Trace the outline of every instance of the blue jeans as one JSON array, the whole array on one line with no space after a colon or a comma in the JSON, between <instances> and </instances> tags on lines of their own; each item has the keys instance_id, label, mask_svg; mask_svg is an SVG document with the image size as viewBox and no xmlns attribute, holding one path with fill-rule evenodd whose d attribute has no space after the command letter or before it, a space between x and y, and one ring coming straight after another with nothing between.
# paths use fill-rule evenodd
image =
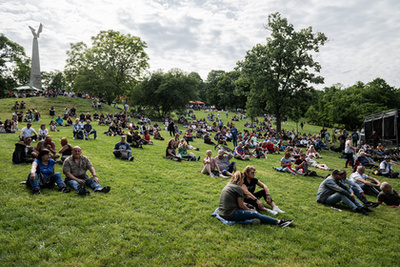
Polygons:
<instances>
[{"instance_id":1,"label":"blue jeans","mask_svg":"<svg viewBox=\"0 0 400 267\"><path fill-rule=\"evenodd\" d=\"M248 210L236 210L236 211L233 217L228 220L237 221L244 221L246 225L252 223L251 219L258 219L264 224L269 224L276 225L278 224L278 220L275 219L257 212Z\"/></svg>"},{"instance_id":2,"label":"blue jeans","mask_svg":"<svg viewBox=\"0 0 400 267\"><path fill-rule=\"evenodd\" d=\"M234 161L233 161L229 164L228 169L225 169L221 171L223 175L227 174L225 173L228 172L232 173L234 169L234 165L237 163Z\"/></svg>"},{"instance_id":3,"label":"blue jeans","mask_svg":"<svg viewBox=\"0 0 400 267\"><path fill-rule=\"evenodd\" d=\"M98 138L97 137L97 131L95 130L91 130L93 131L89 134L85 132L84 133L87 139L89 139L89 135L92 134L94 134L94 139Z\"/></svg>"},{"instance_id":4,"label":"blue jeans","mask_svg":"<svg viewBox=\"0 0 400 267\"><path fill-rule=\"evenodd\" d=\"M354 201L356 202L352 202L348 197L344 195L339 193L335 193L327 198L324 203L326 204L333 205L339 202L341 202L348 206L353 210L356 210L357 208L361 208L364 206L357 200Z\"/></svg>"},{"instance_id":5,"label":"blue jeans","mask_svg":"<svg viewBox=\"0 0 400 267\"><path fill-rule=\"evenodd\" d=\"M362 198L361 195L360 191L359 190L358 191L356 187L352 186L351 188L356 196L362 203L367 204L368 202L369 201L365 198Z\"/></svg>"},{"instance_id":6,"label":"blue jeans","mask_svg":"<svg viewBox=\"0 0 400 267\"><path fill-rule=\"evenodd\" d=\"M371 186L370 186L363 184L361 187L364 192L371 192L377 196L379 193L379 192L375 187ZM375 181L373 181L370 183L376 184Z\"/></svg>"},{"instance_id":7,"label":"blue jeans","mask_svg":"<svg viewBox=\"0 0 400 267\"><path fill-rule=\"evenodd\" d=\"M237 135L232 135L232 140L234 148L235 147L237 146Z\"/></svg>"},{"instance_id":8,"label":"blue jeans","mask_svg":"<svg viewBox=\"0 0 400 267\"><path fill-rule=\"evenodd\" d=\"M59 188L65 187L65 184L62 178L61 173L57 172L47 177L50 179L50 184L53 185L54 185L55 182ZM38 177L37 172L35 175L35 180L30 180L30 174L28 175L28 179L30 183L32 190L39 189L40 189Z\"/></svg>"},{"instance_id":9,"label":"blue jeans","mask_svg":"<svg viewBox=\"0 0 400 267\"><path fill-rule=\"evenodd\" d=\"M89 186L95 191L101 190L103 187L99 184L93 181L93 178L88 178L90 179L86 179L85 182L86 185ZM79 183L77 181L73 180L68 180L66 183L71 187L78 193L79 193L78 189Z\"/></svg>"}]
</instances>

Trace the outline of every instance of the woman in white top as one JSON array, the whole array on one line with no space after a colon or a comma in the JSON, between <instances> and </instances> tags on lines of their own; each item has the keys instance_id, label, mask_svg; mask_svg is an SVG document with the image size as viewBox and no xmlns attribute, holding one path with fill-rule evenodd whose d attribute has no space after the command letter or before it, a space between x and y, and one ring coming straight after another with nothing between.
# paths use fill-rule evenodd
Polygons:
<instances>
[{"instance_id":1,"label":"woman in white top","mask_svg":"<svg viewBox=\"0 0 400 267\"><path fill-rule=\"evenodd\" d=\"M354 160L353 156L354 148L351 141L351 136L348 136L345 143L345 149L344 154L345 154L347 159L345 164L345 168L347 168L349 162L351 162L352 169L354 166Z\"/></svg>"},{"instance_id":2,"label":"woman in white top","mask_svg":"<svg viewBox=\"0 0 400 267\"><path fill-rule=\"evenodd\" d=\"M39 141L42 140L44 140L48 134L48 129L47 129L45 124L41 124L41 126L39 130Z\"/></svg>"}]
</instances>

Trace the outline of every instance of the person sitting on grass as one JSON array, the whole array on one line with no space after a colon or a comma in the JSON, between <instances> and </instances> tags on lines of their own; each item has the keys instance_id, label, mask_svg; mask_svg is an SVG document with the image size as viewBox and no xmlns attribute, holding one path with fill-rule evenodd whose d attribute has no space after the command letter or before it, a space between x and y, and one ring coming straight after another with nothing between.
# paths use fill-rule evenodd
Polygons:
<instances>
[{"instance_id":1,"label":"person sitting on grass","mask_svg":"<svg viewBox=\"0 0 400 267\"><path fill-rule=\"evenodd\" d=\"M182 158L183 160L192 161L198 161L200 160L200 156L196 157L193 152L187 152L188 146L184 139L183 138L180 142L180 143L178 146L178 156Z\"/></svg>"},{"instance_id":2,"label":"person sitting on grass","mask_svg":"<svg viewBox=\"0 0 400 267\"><path fill-rule=\"evenodd\" d=\"M317 174L315 171L310 171L308 168L308 163L306 159L306 155L304 153L300 154L300 156L301 157L295 160L295 168L297 173L306 176L317 176L322 178L326 178Z\"/></svg>"},{"instance_id":3,"label":"person sitting on grass","mask_svg":"<svg viewBox=\"0 0 400 267\"><path fill-rule=\"evenodd\" d=\"M292 162L291 157L291 153L290 151L286 151L284 155L285 156L281 158L280 165L281 165L280 168L273 167L275 170L290 173L296 175L297 175L297 172L291 168Z\"/></svg>"},{"instance_id":4,"label":"person sitting on grass","mask_svg":"<svg viewBox=\"0 0 400 267\"><path fill-rule=\"evenodd\" d=\"M15 164L26 163L32 163L37 155L35 156L31 153L35 151L34 150L33 146L31 146L31 141L32 141L31 137L25 137L24 141L19 141L19 142L15 144L15 149L13 153L13 156L12 160Z\"/></svg>"},{"instance_id":5,"label":"person sitting on grass","mask_svg":"<svg viewBox=\"0 0 400 267\"><path fill-rule=\"evenodd\" d=\"M64 126L63 121L63 120L60 116L60 114L55 120L55 121L57 124L57 126Z\"/></svg>"},{"instance_id":6,"label":"person sitting on grass","mask_svg":"<svg viewBox=\"0 0 400 267\"><path fill-rule=\"evenodd\" d=\"M257 144L256 143L252 152L252 157L257 158L263 158L267 159L267 155L265 154L263 149Z\"/></svg>"},{"instance_id":7,"label":"person sitting on grass","mask_svg":"<svg viewBox=\"0 0 400 267\"><path fill-rule=\"evenodd\" d=\"M344 171L335 169L332 173L332 175L326 178L320 185L318 190L317 195L316 201L321 204L334 205L339 202L341 202L346 205L350 207L354 212L360 213L364 215L368 215L367 211L368 212L372 212L369 208L365 207L356 199L354 194L352 190L343 183L344 178L343 175Z\"/></svg>"},{"instance_id":8,"label":"person sitting on grass","mask_svg":"<svg viewBox=\"0 0 400 267\"><path fill-rule=\"evenodd\" d=\"M31 188L34 194L41 194L40 188L48 188L52 187L56 183L58 187L60 192L69 193L71 190L67 188L62 178L61 173L55 173L54 169L55 161L51 157L50 151L46 149L42 149L38 155L37 159L36 159L32 163L30 174L29 174L27 179L27 183ZM41 174L43 179L39 179L39 174Z\"/></svg>"},{"instance_id":9,"label":"person sitting on grass","mask_svg":"<svg viewBox=\"0 0 400 267\"><path fill-rule=\"evenodd\" d=\"M220 196L218 212L219 216L220 216L226 220L235 221L239 221L244 224L266 224L277 225L283 228L290 225L294 221L290 220L278 220L262 214L254 210L250 209L245 205L244 200L244 192L242 187L243 183L243 175L239 172L235 172L232 177L229 183L223 188Z\"/></svg>"},{"instance_id":10,"label":"person sitting on grass","mask_svg":"<svg viewBox=\"0 0 400 267\"><path fill-rule=\"evenodd\" d=\"M45 123L41 124L39 131L39 140L44 140L45 138L48 134L48 129L47 129L45 124L43 124Z\"/></svg>"},{"instance_id":11,"label":"person sitting on grass","mask_svg":"<svg viewBox=\"0 0 400 267\"><path fill-rule=\"evenodd\" d=\"M36 142L38 135L35 130L31 127L32 125L32 123L30 122L28 122L26 127L24 127L21 131L19 137L22 142L25 138L26 137L30 137L32 138L32 142Z\"/></svg>"},{"instance_id":12,"label":"person sitting on grass","mask_svg":"<svg viewBox=\"0 0 400 267\"><path fill-rule=\"evenodd\" d=\"M143 138L145 142L145 144L152 145L153 145L153 141L152 143L151 138L148 130L144 130L144 133Z\"/></svg>"},{"instance_id":13,"label":"person sitting on grass","mask_svg":"<svg viewBox=\"0 0 400 267\"><path fill-rule=\"evenodd\" d=\"M307 156L310 156L308 157L312 156L314 158L322 158L318 152L316 150L314 146L315 145L311 145L307 150Z\"/></svg>"},{"instance_id":14,"label":"person sitting on grass","mask_svg":"<svg viewBox=\"0 0 400 267\"><path fill-rule=\"evenodd\" d=\"M166 154L165 158L170 159L176 161L181 161L181 158L177 156L175 146L175 141L174 139L170 139L167 144L166 153Z\"/></svg>"},{"instance_id":15,"label":"person sitting on grass","mask_svg":"<svg viewBox=\"0 0 400 267\"><path fill-rule=\"evenodd\" d=\"M60 154L61 152L61 159L56 163L60 163L62 164L65 160L65 159L71 155L72 155L72 146L68 143L68 139L66 137L62 137L60 141L62 147L59 151Z\"/></svg>"},{"instance_id":16,"label":"person sitting on grass","mask_svg":"<svg viewBox=\"0 0 400 267\"><path fill-rule=\"evenodd\" d=\"M220 176L218 177L227 178L229 177L223 175L217 163L216 162L215 158L212 157L212 150L207 150L205 159L203 161L203 167L201 171L201 173L209 175L211 177Z\"/></svg>"},{"instance_id":17,"label":"person sitting on grass","mask_svg":"<svg viewBox=\"0 0 400 267\"><path fill-rule=\"evenodd\" d=\"M352 180L359 185L364 192L370 192L374 194L376 196L378 195L380 191L379 187L381 184L378 180L366 174L365 173L365 167L361 165L360 164L357 168L356 172L355 172L350 175L350 179Z\"/></svg>"},{"instance_id":18,"label":"person sitting on grass","mask_svg":"<svg viewBox=\"0 0 400 267\"><path fill-rule=\"evenodd\" d=\"M256 180L255 175L256 169L252 166L246 166L242 173L244 177L243 180L244 181L242 187L245 195L244 202L249 204L256 208L257 210L262 211L266 211L276 216L278 213L285 213L284 211L280 210L278 206L275 204L270 195L270 192L267 186L257 179ZM267 204L271 206L272 210L268 209L261 203L260 198L264 198ZM256 185L263 189L255 193Z\"/></svg>"},{"instance_id":19,"label":"person sitting on grass","mask_svg":"<svg viewBox=\"0 0 400 267\"><path fill-rule=\"evenodd\" d=\"M235 158L237 159L244 160L249 160L250 156L245 154L244 148L243 146L243 142L239 142L237 147L234 149L234 153L233 153Z\"/></svg>"},{"instance_id":20,"label":"person sitting on grass","mask_svg":"<svg viewBox=\"0 0 400 267\"><path fill-rule=\"evenodd\" d=\"M85 189L85 185L89 186L96 192L108 193L112 189L108 186L103 187L99 184L99 180L96 174L96 172L89 158L81 155L82 151L79 146L75 146L72 150L72 155L65 160L63 164L63 171L66 177L65 182L75 190L78 194L83 195L87 195L90 193ZM91 179L86 172L89 170L93 177Z\"/></svg>"},{"instance_id":21,"label":"person sitting on grass","mask_svg":"<svg viewBox=\"0 0 400 267\"><path fill-rule=\"evenodd\" d=\"M379 166L374 165L369 158L365 155L365 151L360 151L359 155L357 159L362 165L363 166L368 168L372 168L377 167Z\"/></svg>"},{"instance_id":22,"label":"person sitting on grass","mask_svg":"<svg viewBox=\"0 0 400 267\"><path fill-rule=\"evenodd\" d=\"M73 139L77 138L78 139L83 139L83 133L80 123L79 125L79 120L77 117L75 120L75 124L73 126Z\"/></svg>"},{"instance_id":23,"label":"person sitting on grass","mask_svg":"<svg viewBox=\"0 0 400 267\"><path fill-rule=\"evenodd\" d=\"M395 190L392 187L388 182L382 182L380 187L381 191L378 196L377 202L380 204L390 206L390 207L400 209L400 194Z\"/></svg>"},{"instance_id":24,"label":"person sitting on grass","mask_svg":"<svg viewBox=\"0 0 400 267\"><path fill-rule=\"evenodd\" d=\"M126 141L126 136L122 134L121 138L120 142L119 142L115 144L113 153L116 158L123 159L131 161L135 158L132 155L130 146Z\"/></svg>"},{"instance_id":25,"label":"person sitting on grass","mask_svg":"<svg viewBox=\"0 0 400 267\"><path fill-rule=\"evenodd\" d=\"M218 155L215 157L216 163L219 167L221 171L224 176L232 176L232 173L236 171L237 170L235 161L229 162L233 157L233 155L222 149L221 149L219 150L218 151Z\"/></svg>"},{"instance_id":26,"label":"person sitting on grass","mask_svg":"<svg viewBox=\"0 0 400 267\"><path fill-rule=\"evenodd\" d=\"M165 140L161 135L158 129L156 127L155 130L153 138L157 140L163 140L161 141Z\"/></svg>"},{"instance_id":27,"label":"person sitting on grass","mask_svg":"<svg viewBox=\"0 0 400 267\"><path fill-rule=\"evenodd\" d=\"M139 134L138 131L134 131L133 135L130 136L131 142L131 146L135 148L144 148L142 147L143 141L143 140Z\"/></svg>"},{"instance_id":28,"label":"person sitting on grass","mask_svg":"<svg viewBox=\"0 0 400 267\"><path fill-rule=\"evenodd\" d=\"M49 125L50 127L50 131L57 132L59 132L59 129L57 129L57 123L55 121L51 120Z\"/></svg>"},{"instance_id":29,"label":"person sitting on grass","mask_svg":"<svg viewBox=\"0 0 400 267\"><path fill-rule=\"evenodd\" d=\"M206 132L203 139L204 139L204 143L207 144L216 146L214 145L217 145L213 142L212 141L211 137L210 137L208 132Z\"/></svg>"},{"instance_id":30,"label":"person sitting on grass","mask_svg":"<svg viewBox=\"0 0 400 267\"><path fill-rule=\"evenodd\" d=\"M92 120L88 119L87 118L86 123L83 128L84 130L84 134L86 138L86 140L89 140L89 135L93 134L94 136L94 140L98 139L97 138L97 131L94 129L92 127L90 123L91 121Z\"/></svg>"},{"instance_id":31,"label":"person sitting on grass","mask_svg":"<svg viewBox=\"0 0 400 267\"><path fill-rule=\"evenodd\" d=\"M47 136L45 139L39 142L38 143L35 150L32 154L36 156L39 155L39 154L42 149L46 149L50 151L51 153L51 158L56 159L60 157L60 156L61 155L57 154L55 143L52 141L52 137L51 136Z\"/></svg>"},{"instance_id":32,"label":"person sitting on grass","mask_svg":"<svg viewBox=\"0 0 400 267\"><path fill-rule=\"evenodd\" d=\"M392 166L390 162L390 156L385 156L383 161L380 163L379 168L378 170L380 174L386 177L393 178L398 178L399 174L398 172L394 172L392 168Z\"/></svg>"}]
</instances>

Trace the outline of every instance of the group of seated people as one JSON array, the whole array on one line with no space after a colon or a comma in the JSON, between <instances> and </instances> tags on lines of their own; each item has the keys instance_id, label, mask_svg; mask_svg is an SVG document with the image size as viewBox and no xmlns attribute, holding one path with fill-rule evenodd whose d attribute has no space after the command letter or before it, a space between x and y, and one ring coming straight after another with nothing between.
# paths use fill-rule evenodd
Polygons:
<instances>
[{"instance_id":1,"label":"group of seated people","mask_svg":"<svg viewBox=\"0 0 400 267\"><path fill-rule=\"evenodd\" d=\"M198 151L199 149L192 146L193 145L188 144L186 140L186 136L183 136L181 140L179 137L179 134L176 134L174 138L168 141L165 156L166 159L168 159L176 161L198 161L200 160L200 156L196 156L193 152L189 152L188 150L193 150Z\"/></svg>"},{"instance_id":2,"label":"group of seated people","mask_svg":"<svg viewBox=\"0 0 400 267\"><path fill-rule=\"evenodd\" d=\"M18 127L18 120L14 118L10 119L6 119L3 124L3 122L0 117L0 133L14 133L19 130Z\"/></svg>"},{"instance_id":3,"label":"group of seated people","mask_svg":"<svg viewBox=\"0 0 400 267\"><path fill-rule=\"evenodd\" d=\"M394 190L388 182L380 182L374 178L365 174L365 166L358 166L356 171L350 175L350 178L347 178L347 174L345 170L334 170L331 175L322 182L319 187L316 199L318 203L330 205L334 205L340 202L348 207L355 212L367 215L371 212L370 207L376 207L379 205L386 205L395 208L400 208L400 195ZM367 200L366 196L367 192L377 197L377 202L372 202Z\"/></svg>"},{"instance_id":4,"label":"group of seated people","mask_svg":"<svg viewBox=\"0 0 400 267\"><path fill-rule=\"evenodd\" d=\"M269 188L259 180L255 178L256 169L252 166L246 166L242 172L236 171L231 175L231 179L228 183L222 190L219 202L219 206L213 215L220 219L220 220L229 224L235 222L243 224L263 224L276 225L283 228L292 224L293 220L288 220L276 219L263 214L260 212L268 212L275 216L279 213L285 213L275 203L271 196ZM261 200L262 198L272 209L272 210L265 207ZM255 192L257 186L262 189L259 191Z\"/></svg>"}]
</instances>

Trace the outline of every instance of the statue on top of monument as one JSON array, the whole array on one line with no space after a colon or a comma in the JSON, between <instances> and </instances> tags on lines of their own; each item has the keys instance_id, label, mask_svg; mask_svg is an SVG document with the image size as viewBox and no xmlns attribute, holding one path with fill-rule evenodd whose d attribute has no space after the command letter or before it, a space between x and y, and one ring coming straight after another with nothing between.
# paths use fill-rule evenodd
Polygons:
<instances>
[{"instance_id":1,"label":"statue on top of monument","mask_svg":"<svg viewBox=\"0 0 400 267\"><path fill-rule=\"evenodd\" d=\"M40 24L37 34L35 30L35 29L30 26L29 27L34 37L35 38L39 38L39 35L42 31L42 24Z\"/></svg>"}]
</instances>

